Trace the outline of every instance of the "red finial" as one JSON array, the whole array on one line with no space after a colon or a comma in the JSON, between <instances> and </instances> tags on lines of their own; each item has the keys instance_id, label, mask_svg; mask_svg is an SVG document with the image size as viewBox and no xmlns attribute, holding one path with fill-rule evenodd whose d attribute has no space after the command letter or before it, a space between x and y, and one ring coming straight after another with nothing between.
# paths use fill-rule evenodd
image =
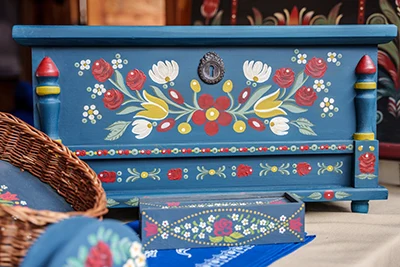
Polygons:
<instances>
[{"instance_id":1,"label":"red finial","mask_svg":"<svg viewBox=\"0 0 400 267\"><path fill-rule=\"evenodd\" d=\"M36 76L39 77L58 77L59 75L59 71L57 67L50 57L45 57L41 62L38 67L36 71Z\"/></svg>"},{"instance_id":2,"label":"red finial","mask_svg":"<svg viewBox=\"0 0 400 267\"><path fill-rule=\"evenodd\" d=\"M361 59L357 65L356 69L356 73L359 74L372 74L376 73L376 67L373 61L368 55L364 55Z\"/></svg>"}]
</instances>

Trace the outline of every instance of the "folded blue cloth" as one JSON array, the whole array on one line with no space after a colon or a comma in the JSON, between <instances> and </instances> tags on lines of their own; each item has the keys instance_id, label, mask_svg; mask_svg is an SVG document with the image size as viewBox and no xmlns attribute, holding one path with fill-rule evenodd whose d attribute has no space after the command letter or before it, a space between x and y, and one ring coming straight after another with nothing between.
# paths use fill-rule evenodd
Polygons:
<instances>
[{"instance_id":1,"label":"folded blue cloth","mask_svg":"<svg viewBox=\"0 0 400 267\"><path fill-rule=\"evenodd\" d=\"M150 250L146 251L147 258L149 267L156 266L183 266L187 267L191 266L198 267L207 267L222 266L226 267L235 266L246 267L244 266L259 267L265 267L305 245L312 241L317 236L313 235L307 235L304 242L300 243L273 244L252 246L250 245L238 247L223 247L205 248L164 250ZM136 221L126 224L139 233L139 221Z\"/></svg>"}]
</instances>

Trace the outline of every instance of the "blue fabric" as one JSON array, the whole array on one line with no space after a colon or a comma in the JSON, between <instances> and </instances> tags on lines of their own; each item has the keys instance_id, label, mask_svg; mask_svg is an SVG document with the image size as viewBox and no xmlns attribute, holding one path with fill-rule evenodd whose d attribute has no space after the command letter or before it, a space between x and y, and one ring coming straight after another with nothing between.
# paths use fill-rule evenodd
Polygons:
<instances>
[{"instance_id":1,"label":"blue fabric","mask_svg":"<svg viewBox=\"0 0 400 267\"><path fill-rule=\"evenodd\" d=\"M219 266L230 267L239 266L264 267L269 265L281 258L289 254L312 241L315 237L315 235L306 235L305 242L299 243L273 244L252 246L232 247L199 248L193 249L160 250L146 251L147 258L149 267L158 266L183 266L208 267ZM139 227L139 221L135 221L127 224L138 233L140 232Z\"/></svg>"}]
</instances>

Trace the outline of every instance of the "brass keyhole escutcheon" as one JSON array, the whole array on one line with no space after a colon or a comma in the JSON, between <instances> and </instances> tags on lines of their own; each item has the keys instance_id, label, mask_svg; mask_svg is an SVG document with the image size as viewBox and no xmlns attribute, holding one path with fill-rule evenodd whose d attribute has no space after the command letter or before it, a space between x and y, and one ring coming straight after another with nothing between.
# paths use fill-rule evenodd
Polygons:
<instances>
[{"instance_id":1,"label":"brass keyhole escutcheon","mask_svg":"<svg viewBox=\"0 0 400 267\"><path fill-rule=\"evenodd\" d=\"M200 63L198 69L198 74L201 80L206 83L209 84L215 84L219 82L223 79L225 73L223 60L214 52L207 52L200 61Z\"/></svg>"}]
</instances>

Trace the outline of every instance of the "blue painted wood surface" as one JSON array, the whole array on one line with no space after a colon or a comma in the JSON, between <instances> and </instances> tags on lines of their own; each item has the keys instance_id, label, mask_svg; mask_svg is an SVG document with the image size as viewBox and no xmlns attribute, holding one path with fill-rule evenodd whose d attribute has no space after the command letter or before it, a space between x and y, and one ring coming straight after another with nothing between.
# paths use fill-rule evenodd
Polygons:
<instances>
[{"instance_id":1,"label":"blue painted wood surface","mask_svg":"<svg viewBox=\"0 0 400 267\"><path fill-rule=\"evenodd\" d=\"M149 250L154 249L196 248L200 247L233 246L279 243L304 242L304 222L305 206L303 202L296 198L287 194L266 194L262 197L250 197L246 193L231 199L224 197L209 199L194 196L193 199L172 197L161 200L149 198L142 200L140 204L141 228L141 237L144 248Z\"/></svg>"},{"instance_id":2,"label":"blue painted wood surface","mask_svg":"<svg viewBox=\"0 0 400 267\"><path fill-rule=\"evenodd\" d=\"M396 27L392 25L358 26L269 27L119 27L58 27L18 26L14 28L14 37L19 44L33 46L32 63L34 70L45 56L51 57L60 70L59 84L64 89L60 95L61 106L59 130L62 141L95 170L102 181L111 207L137 206L140 198L148 196L219 192L223 193L244 192L294 192L304 201L326 201L387 199L387 190L374 183L362 184L355 180L356 141L352 137L357 130L375 132L375 105L356 105L356 96L362 97L353 87L359 81L376 81L376 72L367 76L356 75L357 64L367 54L377 66L377 44L388 42L397 35ZM221 82L212 85L204 83L198 75L198 65L207 52L215 52L224 62L224 76ZM370 90L368 102L376 102L376 90ZM39 113L35 110L35 125L39 128Z\"/></svg>"}]
</instances>

